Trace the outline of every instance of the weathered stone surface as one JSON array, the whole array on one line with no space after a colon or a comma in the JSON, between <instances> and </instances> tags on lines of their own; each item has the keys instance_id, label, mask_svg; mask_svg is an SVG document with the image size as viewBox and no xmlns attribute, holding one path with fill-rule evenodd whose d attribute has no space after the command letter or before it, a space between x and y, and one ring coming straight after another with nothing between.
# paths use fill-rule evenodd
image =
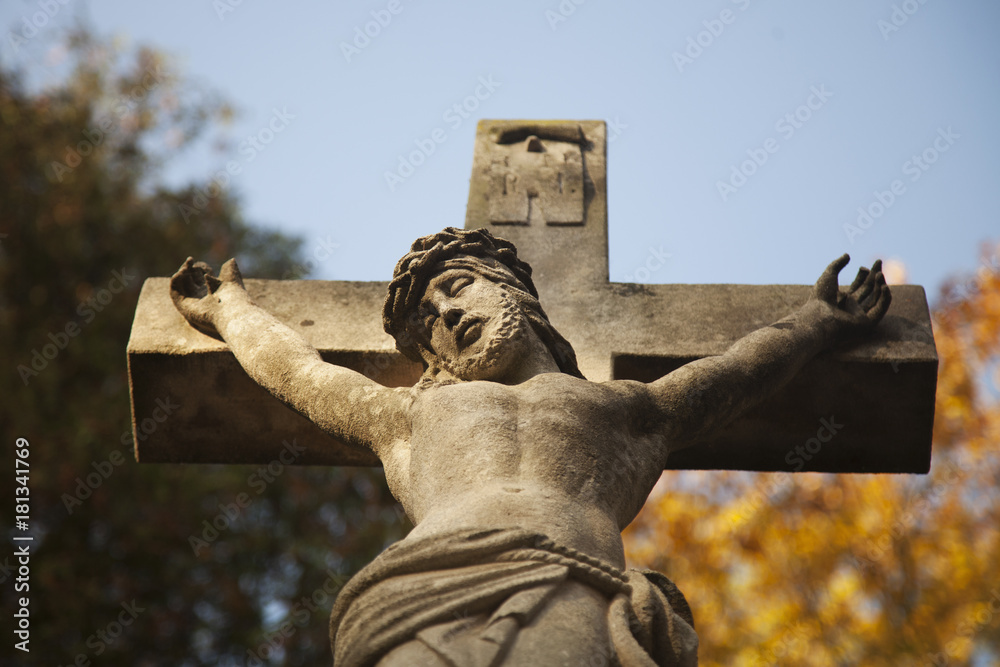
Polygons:
<instances>
[{"instance_id":1,"label":"weathered stone surface","mask_svg":"<svg viewBox=\"0 0 1000 667\"><path fill-rule=\"evenodd\" d=\"M280 403L248 377L224 342L200 333L187 324L170 300L169 278L148 278L141 291L128 348L128 360L137 461L144 462L207 463L266 463L276 459L285 439L307 448L295 464L379 465L372 452L351 448L325 434L311 422ZM396 353L393 341L382 330L378 318L387 285L382 282L271 281L246 280L247 289L256 302L313 342L325 360L352 368L388 386L410 386L419 377L420 367ZM149 434L143 432L140 423L167 397L181 406Z\"/></svg>"},{"instance_id":2,"label":"weathered stone surface","mask_svg":"<svg viewBox=\"0 0 1000 667\"><path fill-rule=\"evenodd\" d=\"M541 300L552 323L575 347L580 368L589 379L655 379L693 359L720 354L741 337L788 315L809 298L809 286L608 284L605 125L597 121L482 121L478 130L465 228L487 227L518 245L519 254L531 264ZM675 453L667 467L679 469L811 470L835 472L926 472L929 468L937 364L925 294L920 286L895 286L892 307L872 338L852 348L825 354L807 365L791 385L698 447ZM266 462L274 459L286 439L295 439L307 449L299 464L377 465L372 453L347 447L272 398L246 376L224 343L194 331L177 312L169 298L168 278L149 279L140 297L128 349L134 418L138 423L155 409L157 399L171 397L183 406L149 435L136 428L136 456L142 462ZM352 368L387 386L409 386L419 377L420 367L395 352L393 340L383 332L379 318L387 282L265 281L247 280L247 288L258 304L307 337L327 361ZM490 215L494 166L515 146L525 146L533 135L544 145L580 147L584 213L582 225L555 225L536 220L524 225L494 224ZM807 459L793 452L814 437L821 420L832 415L846 424L835 440Z\"/></svg>"},{"instance_id":3,"label":"weathered stone surface","mask_svg":"<svg viewBox=\"0 0 1000 667\"><path fill-rule=\"evenodd\" d=\"M495 234L513 242L520 256L532 266L534 279L541 292L544 308L552 309L555 298L593 284L608 283L608 271L606 165L606 129L603 121L500 121L482 120L478 126L465 223L465 229L487 227ZM583 187L582 201L565 187L566 204L581 204L583 209L580 223L571 225L549 223L541 214L543 205L532 206L530 210L539 212L538 218L518 224L498 224L492 211L496 207L497 189L494 175L497 163L507 159L512 146L521 147L523 154L538 155L527 150L528 139L533 136L541 138L542 143L559 154L568 148L580 149L580 179ZM535 186L540 198L546 191Z\"/></svg>"},{"instance_id":4,"label":"weathered stone surface","mask_svg":"<svg viewBox=\"0 0 1000 667\"><path fill-rule=\"evenodd\" d=\"M327 431L375 454L384 465L388 485L416 528L352 579L340 594L331 618L331 639L337 665L438 664L432 653L450 657L453 664L578 664L603 651L611 662L686 667L696 665L697 639L684 597L661 575L626 572L620 533L637 514L660 475L669 452L692 442L692 435L719 418L711 393L733 394L732 413L754 397L749 386L719 376L710 392L690 392L690 382L596 384L581 377L571 349L551 326L540 307L527 265L517 258L512 245L483 231L449 229L418 240L396 268L382 322L406 354L421 360L426 368L413 389L389 389L341 366L322 363L313 345L250 298L235 263L227 262L216 279L207 267L188 259L171 281L172 302L190 324L224 339L249 377ZM823 306L801 309L799 319L766 334L752 349L763 351L774 341L784 341L774 352L777 362L797 368L805 358L833 342L834 328L820 336L812 335L838 311ZM861 313L848 327L870 328L872 321ZM781 379L765 371L759 381L773 388Z\"/></svg>"},{"instance_id":5,"label":"weathered stone surface","mask_svg":"<svg viewBox=\"0 0 1000 667\"><path fill-rule=\"evenodd\" d=\"M815 435L822 418L834 416L845 424L843 431L800 469L832 472L926 472L929 466L937 362L923 288L905 285L893 287L893 304L872 339L846 350L829 353L807 365L791 385L699 447L678 452L667 462L670 469L795 470L785 457ZM378 465L375 456L337 442L253 383L223 343L191 329L171 304L167 278L148 279L140 298L128 351L134 418L140 421L153 413L157 399L171 398L182 406L148 436L137 428L135 453L140 462L266 463L276 458L286 438L308 448L297 464ZM683 285L614 284L607 285L584 303L550 303L542 289L542 303L554 324L574 344L581 367L590 379L654 379L695 358L722 353L741 336L786 316L807 300L811 286ZM247 280L247 289L256 301L315 344L325 360L363 372L386 386L411 386L420 375L420 367L398 354L378 319L387 283Z\"/></svg>"},{"instance_id":6,"label":"weathered stone surface","mask_svg":"<svg viewBox=\"0 0 1000 667\"><path fill-rule=\"evenodd\" d=\"M490 171L489 218L491 223L499 225L520 224L580 225L584 223L584 156L586 149L586 140L581 130L579 139L573 142L530 135L526 139L512 138L506 143L495 142L488 170Z\"/></svg>"},{"instance_id":7,"label":"weathered stone surface","mask_svg":"<svg viewBox=\"0 0 1000 667\"><path fill-rule=\"evenodd\" d=\"M666 465L760 469L927 470L936 360L921 288L897 289L893 309L879 264L860 271L850 288L837 288L846 254L829 265L814 286L622 285L607 283L603 124L513 122L480 124L466 231L453 228L416 240L388 284L244 282L235 261L226 262L217 278L210 267L188 259L169 283L158 279L145 284L128 350L136 426L158 423L139 417L159 399L182 405L170 419L136 436L140 452L173 460L181 442L196 442L181 458L265 459L291 438L307 452L300 462L382 462L389 488L415 525L414 530L351 579L338 596L331 617L331 645L338 665L439 665L443 656L452 664L583 664L600 655L613 664L695 667L698 639L686 600L663 574L626 571L621 532L636 516ZM497 226L514 230L537 264L551 318L543 311L532 275L512 244L478 227ZM410 363L402 362L373 324L383 290L388 293L380 322ZM560 328L578 344L578 356L559 332ZM277 404L279 398L310 422Z\"/></svg>"}]
</instances>

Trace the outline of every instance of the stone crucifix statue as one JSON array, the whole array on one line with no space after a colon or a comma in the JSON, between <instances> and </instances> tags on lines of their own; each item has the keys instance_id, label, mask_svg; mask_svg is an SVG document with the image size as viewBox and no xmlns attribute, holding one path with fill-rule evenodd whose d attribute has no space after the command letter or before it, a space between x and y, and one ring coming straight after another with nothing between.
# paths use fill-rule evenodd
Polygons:
<instances>
[{"instance_id":1,"label":"stone crucifix statue","mask_svg":"<svg viewBox=\"0 0 1000 667\"><path fill-rule=\"evenodd\" d=\"M423 364L424 374L413 388L387 388L354 371L324 362L307 340L260 307L247 294L235 261L229 260L215 278L209 266L189 259L171 279L171 295L178 310L198 330L222 338L250 377L290 407L342 441L374 452L382 463L390 489L416 528L351 579L337 598L330 622L335 665L697 665L697 638L689 608L677 588L662 574L626 570L621 532L638 513L672 453L699 440L772 394L818 353L872 332L892 300L878 262L860 270L850 288L839 289L837 276L850 260L846 254L830 264L817 281L811 299L794 314L741 339L724 354L696 360L651 383L622 380L594 383L581 376L572 346L553 328L539 302L529 266L517 257L515 246L485 230L449 229L418 239L397 265L384 304L383 325L404 355Z\"/></svg>"}]
</instances>

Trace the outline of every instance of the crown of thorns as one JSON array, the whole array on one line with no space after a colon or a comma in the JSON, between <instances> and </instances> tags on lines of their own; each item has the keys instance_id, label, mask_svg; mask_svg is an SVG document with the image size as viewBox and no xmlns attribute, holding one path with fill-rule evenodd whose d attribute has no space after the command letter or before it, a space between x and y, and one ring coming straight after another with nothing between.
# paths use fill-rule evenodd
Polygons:
<instances>
[{"instance_id":1,"label":"crown of thorns","mask_svg":"<svg viewBox=\"0 0 1000 667\"><path fill-rule=\"evenodd\" d=\"M460 256L483 260L480 270L494 279L510 283L509 279L496 270L491 270L491 264L498 263L507 268L515 277L521 287L537 300L538 294L531 278L531 267L517 257L515 246L509 241L493 236L489 231L482 229L465 230L449 227L440 232L417 239L407 254L400 259L395 268L383 309L383 329L396 339L398 350L415 361L422 361L415 342L406 332L411 314L416 313L428 283L443 262Z\"/></svg>"}]
</instances>

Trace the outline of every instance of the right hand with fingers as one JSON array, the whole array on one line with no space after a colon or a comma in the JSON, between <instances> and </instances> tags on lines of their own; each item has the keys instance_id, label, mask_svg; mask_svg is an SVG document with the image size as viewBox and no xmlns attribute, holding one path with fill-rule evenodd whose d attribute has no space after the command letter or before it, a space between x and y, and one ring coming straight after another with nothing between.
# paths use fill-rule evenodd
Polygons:
<instances>
[{"instance_id":1,"label":"right hand with fingers","mask_svg":"<svg viewBox=\"0 0 1000 667\"><path fill-rule=\"evenodd\" d=\"M210 336L219 337L218 324L223 305L222 296L236 290L246 294L238 267L234 259L230 259L223 266L218 277L215 277L210 266L203 262L195 262L193 258L189 257L171 279L170 287L172 300L178 310L193 327Z\"/></svg>"}]
</instances>

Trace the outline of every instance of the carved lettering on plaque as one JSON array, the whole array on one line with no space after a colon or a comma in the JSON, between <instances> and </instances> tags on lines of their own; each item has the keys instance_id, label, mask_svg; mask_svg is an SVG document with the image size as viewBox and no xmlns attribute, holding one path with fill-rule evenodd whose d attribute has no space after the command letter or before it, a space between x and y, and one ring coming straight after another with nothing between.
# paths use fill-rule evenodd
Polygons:
<instances>
[{"instance_id":1,"label":"carved lettering on plaque","mask_svg":"<svg viewBox=\"0 0 1000 667\"><path fill-rule=\"evenodd\" d=\"M579 143L545 139L532 135L519 142L508 144L494 143L490 171L489 213L491 223L498 225L525 225L544 222L549 225L582 225L584 221L584 158Z\"/></svg>"}]
</instances>

